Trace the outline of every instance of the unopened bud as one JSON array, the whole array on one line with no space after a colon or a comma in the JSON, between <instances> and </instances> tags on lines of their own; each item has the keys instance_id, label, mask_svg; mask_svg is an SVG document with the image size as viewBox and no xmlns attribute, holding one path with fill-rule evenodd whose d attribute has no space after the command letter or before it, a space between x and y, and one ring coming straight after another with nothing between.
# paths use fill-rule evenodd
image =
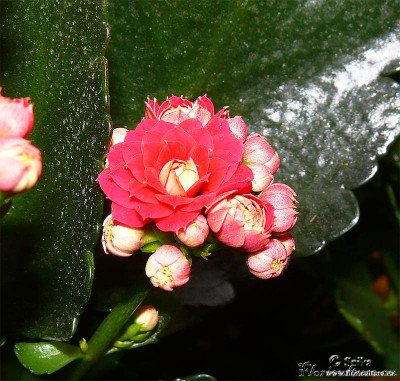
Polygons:
<instances>
[{"instance_id":1,"label":"unopened bud","mask_svg":"<svg viewBox=\"0 0 400 381\"><path fill-rule=\"evenodd\" d=\"M288 261L288 254L284 245L279 240L275 239L271 239L266 246L262 249L256 252L252 253L248 256L247 264L250 272L257 277L261 279L267 279L279 276L283 270L286 266Z\"/></svg>"},{"instance_id":2,"label":"unopened bud","mask_svg":"<svg viewBox=\"0 0 400 381\"><path fill-rule=\"evenodd\" d=\"M112 146L116 144L124 142L124 140L127 134L128 130L125 128L115 128L112 133L111 142L110 141L110 146Z\"/></svg>"},{"instance_id":3,"label":"unopened bud","mask_svg":"<svg viewBox=\"0 0 400 381\"><path fill-rule=\"evenodd\" d=\"M269 170L271 174L274 174L277 170L280 164L280 161L278 155L275 151L269 144L266 138L258 134L254 133L248 136L244 144L244 151L242 161L247 165L256 163L259 164L264 164Z\"/></svg>"},{"instance_id":4,"label":"unopened bud","mask_svg":"<svg viewBox=\"0 0 400 381\"><path fill-rule=\"evenodd\" d=\"M155 287L159 287L167 291L170 291L185 284L189 281L190 268L190 264L181 250L174 246L170 245L163 245L156 250L149 258L146 265L145 271L150 280Z\"/></svg>"},{"instance_id":5,"label":"unopened bud","mask_svg":"<svg viewBox=\"0 0 400 381\"><path fill-rule=\"evenodd\" d=\"M34 121L33 104L29 103L30 98L24 98L12 99L1 95L2 88L0 86L0 138L2 137L11 136L25 138L29 135L32 130Z\"/></svg>"},{"instance_id":6,"label":"unopened bud","mask_svg":"<svg viewBox=\"0 0 400 381\"><path fill-rule=\"evenodd\" d=\"M159 317L158 313L155 308L151 305L146 305L139 307L137 311L135 313L135 318L134 320L135 324L139 325L140 327L140 331L144 332L153 330L156 326L158 323Z\"/></svg>"},{"instance_id":7,"label":"unopened bud","mask_svg":"<svg viewBox=\"0 0 400 381\"><path fill-rule=\"evenodd\" d=\"M145 233L143 229L139 228L132 228L113 220L111 213L103 222L103 229L102 242L103 248L106 253L124 257L132 255L135 252L143 245L142 240Z\"/></svg>"},{"instance_id":8,"label":"unopened bud","mask_svg":"<svg viewBox=\"0 0 400 381\"><path fill-rule=\"evenodd\" d=\"M273 175L269 171L268 167L263 164L259 164L255 163L256 164L251 164L247 166L252 170L254 178L253 177L252 186L252 191L257 193L262 191L266 188L272 183L274 179Z\"/></svg>"},{"instance_id":9,"label":"unopened bud","mask_svg":"<svg viewBox=\"0 0 400 381\"><path fill-rule=\"evenodd\" d=\"M199 247L204 243L208 236L209 232L209 228L205 216L200 214L194 221L189 224L186 228L178 230L176 233L176 237L185 245L189 247Z\"/></svg>"},{"instance_id":10,"label":"unopened bud","mask_svg":"<svg viewBox=\"0 0 400 381\"><path fill-rule=\"evenodd\" d=\"M0 138L0 191L10 195L21 193L32 189L36 184L41 174L42 168L42 160L40 150L32 145L30 142L22 138L14 137L6 137L4 138Z\"/></svg>"},{"instance_id":11,"label":"unopened bud","mask_svg":"<svg viewBox=\"0 0 400 381\"><path fill-rule=\"evenodd\" d=\"M244 143L247 137L247 129L246 125L241 116L236 116L233 118L228 118L227 121L229 125L230 130L233 136L240 140L243 144Z\"/></svg>"}]
</instances>

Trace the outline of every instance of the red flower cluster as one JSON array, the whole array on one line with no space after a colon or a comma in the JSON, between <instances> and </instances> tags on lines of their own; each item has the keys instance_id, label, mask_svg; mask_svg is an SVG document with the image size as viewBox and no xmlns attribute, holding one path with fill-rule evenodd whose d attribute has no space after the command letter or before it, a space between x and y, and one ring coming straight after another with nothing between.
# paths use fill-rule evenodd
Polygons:
<instances>
[{"instance_id":1,"label":"red flower cluster","mask_svg":"<svg viewBox=\"0 0 400 381\"><path fill-rule=\"evenodd\" d=\"M132 131L128 131L123 143L112 146L107 157L109 165L100 175L98 179L101 187L112 203L112 212L113 218L131 227L141 227L153 220L161 231L176 231L187 226L191 222L207 207L211 205L221 194L231 191L242 194L250 192L253 175L249 167L241 163L244 148L242 143L231 134L228 119L221 117L223 111L213 115L213 105L205 96L198 99L194 104L184 99L173 97L160 106L155 102L149 102L146 113L147 117Z\"/></svg>"},{"instance_id":2,"label":"red flower cluster","mask_svg":"<svg viewBox=\"0 0 400 381\"><path fill-rule=\"evenodd\" d=\"M241 116L230 118L227 106L214 115L214 106L206 96L200 97L194 102L173 96L159 106L157 99L146 103L146 116L133 131L119 131L107 156L107 166L97 179L106 196L112 201L112 225L136 229L141 228L153 221L160 231L174 232L177 241L191 248L200 246L206 241L209 231L222 243L249 253L248 265L251 272L262 279L279 275L283 269L294 247L294 241L288 232L295 224L297 219L295 192L285 184L274 184L274 174L279 166L279 157L264 137L257 134L247 135L247 128ZM154 284L168 290L183 282L174 283L171 269L154 269L148 264L146 271ZM109 228L102 241L111 253L113 247L124 247L124 242L110 242L112 235ZM132 250L123 251L128 256L143 244L139 239ZM164 250L159 249L156 254L162 259ZM164 274L161 281L155 274ZM186 262L184 256L178 261ZM185 272L185 283L188 276Z\"/></svg>"}]
</instances>

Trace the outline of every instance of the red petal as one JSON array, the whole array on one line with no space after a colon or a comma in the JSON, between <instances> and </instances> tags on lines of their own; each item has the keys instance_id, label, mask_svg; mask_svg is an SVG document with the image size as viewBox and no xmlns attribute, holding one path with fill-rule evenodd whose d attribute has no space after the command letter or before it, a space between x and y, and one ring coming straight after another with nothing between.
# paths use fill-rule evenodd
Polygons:
<instances>
[{"instance_id":1,"label":"red petal","mask_svg":"<svg viewBox=\"0 0 400 381\"><path fill-rule=\"evenodd\" d=\"M144 175L146 179L146 183L149 187L150 186L159 192L159 193L166 194L166 192L165 187L162 186L159 179L159 175L154 168L145 168Z\"/></svg>"},{"instance_id":2,"label":"red petal","mask_svg":"<svg viewBox=\"0 0 400 381\"><path fill-rule=\"evenodd\" d=\"M155 204L151 203L146 203L139 201L135 201L134 208L144 219L148 218L152 219L165 217L170 215L173 211L174 210L170 207L166 206L159 203Z\"/></svg>"},{"instance_id":3,"label":"red petal","mask_svg":"<svg viewBox=\"0 0 400 381\"><path fill-rule=\"evenodd\" d=\"M134 179L133 178L129 184L129 189L130 195L134 196L135 198L144 202L151 203L158 203L157 199L156 198L154 190L152 188L148 188L145 184L139 182Z\"/></svg>"},{"instance_id":4,"label":"red petal","mask_svg":"<svg viewBox=\"0 0 400 381\"><path fill-rule=\"evenodd\" d=\"M230 153L236 157L238 161L241 161L243 154L243 144L237 139L230 134L229 135L225 134L220 134L213 137L214 149L214 151L221 150L229 151Z\"/></svg>"},{"instance_id":5,"label":"red petal","mask_svg":"<svg viewBox=\"0 0 400 381\"><path fill-rule=\"evenodd\" d=\"M184 212L178 210L169 216L164 218L155 219L156 226L162 231L176 231L182 228L184 228L197 217L200 213L199 211L191 212Z\"/></svg>"},{"instance_id":6,"label":"red petal","mask_svg":"<svg viewBox=\"0 0 400 381\"><path fill-rule=\"evenodd\" d=\"M203 145L196 145L198 146L193 147L189 154L189 157L191 157L196 165L200 179L203 176L208 173L209 161L209 156L210 152L209 152L208 148Z\"/></svg>"},{"instance_id":7,"label":"red petal","mask_svg":"<svg viewBox=\"0 0 400 381\"><path fill-rule=\"evenodd\" d=\"M191 135L191 131L195 130L196 129L203 129L203 126L199 120L191 118L192 119L187 119L180 123L179 126L180 127L186 132L190 133Z\"/></svg>"},{"instance_id":8,"label":"red petal","mask_svg":"<svg viewBox=\"0 0 400 381\"><path fill-rule=\"evenodd\" d=\"M199 105L200 105L208 110L211 114L212 115L214 115L214 108L213 104L210 99L209 100L205 94L204 96L200 97L197 98Z\"/></svg>"},{"instance_id":9,"label":"red petal","mask_svg":"<svg viewBox=\"0 0 400 381\"><path fill-rule=\"evenodd\" d=\"M127 163L127 165L130 170L132 174L137 180L138 181L143 183L145 180L144 174L145 168L143 164L142 159L143 159L141 154L137 154L132 157Z\"/></svg>"},{"instance_id":10,"label":"red petal","mask_svg":"<svg viewBox=\"0 0 400 381\"><path fill-rule=\"evenodd\" d=\"M191 198L174 195L165 195L157 194L155 197L160 201L164 203L168 204L175 208L175 207L183 205L185 205L192 202Z\"/></svg>"},{"instance_id":11,"label":"red petal","mask_svg":"<svg viewBox=\"0 0 400 381\"><path fill-rule=\"evenodd\" d=\"M180 127L178 126L172 129L171 129L164 134L163 139L165 141L170 142L178 142L184 145L186 152L189 152L192 147L196 145L196 141L186 132Z\"/></svg>"},{"instance_id":12,"label":"red petal","mask_svg":"<svg viewBox=\"0 0 400 381\"><path fill-rule=\"evenodd\" d=\"M216 196L215 193L206 193L208 194L196 196L189 204L180 208L180 210L185 211L196 211L200 210L205 207L206 207L211 204L214 200Z\"/></svg>"},{"instance_id":13,"label":"red petal","mask_svg":"<svg viewBox=\"0 0 400 381\"><path fill-rule=\"evenodd\" d=\"M209 164L209 170L210 176L207 182L203 186L200 193L207 193L216 191L223 181L225 177L228 168L226 163L222 160L218 158L211 158Z\"/></svg>"},{"instance_id":14,"label":"red petal","mask_svg":"<svg viewBox=\"0 0 400 381\"><path fill-rule=\"evenodd\" d=\"M151 220L143 220L142 218L135 210L126 208L114 202L112 204L112 217L119 222L126 225L134 228L138 228L143 226L147 224Z\"/></svg>"},{"instance_id":15,"label":"red petal","mask_svg":"<svg viewBox=\"0 0 400 381\"><path fill-rule=\"evenodd\" d=\"M250 168L245 165L240 163L236 171L233 175L228 181L224 182L218 190L218 193L224 192L232 190L238 190L238 193L251 193L251 182L254 176Z\"/></svg>"},{"instance_id":16,"label":"red petal","mask_svg":"<svg viewBox=\"0 0 400 381\"><path fill-rule=\"evenodd\" d=\"M107 196L110 191L111 188L114 183L111 176L111 172L109 168L106 168L100 173L97 179L101 188L106 195Z\"/></svg>"},{"instance_id":17,"label":"red petal","mask_svg":"<svg viewBox=\"0 0 400 381\"><path fill-rule=\"evenodd\" d=\"M158 156L164 145L164 144L160 142L158 143L153 142L155 143L151 143L143 145L142 149L143 155L143 163L144 167L150 167L155 168L157 164L157 160Z\"/></svg>"},{"instance_id":18,"label":"red petal","mask_svg":"<svg viewBox=\"0 0 400 381\"><path fill-rule=\"evenodd\" d=\"M112 178L116 184L125 190L129 190L129 184L132 179L132 174L130 170L124 165L126 164L120 163L116 168L111 170L111 174Z\"/></svg>"},{"instance_id":19,"label":"red petal","mask_svg":"<svg viewBox=\"0 0 400 381\"><path fill-rule=\"evenodd\" d=\"M186 192L187 197L195 197L204 183L207 181L210 175L208 174L207 174L201 178L189 188Z\"/></svg>"},{"instance_id":20,"label":"red petal","mask_svg":"<svg viewBox=\"0 0 400 381\"><path fill-rule=\"evenodd\" d=\"M211 135L224 134L230 134L230 130L228 122L224 119L222 119L218 116L214 116L208 123L206 126Z\"/></svg>"},{"instance_id":21,"label":"red petal","mask_svg":"<svg viewBox=\"0 0 400 381\"><path fill-rule=\"evenodd\" d=\"M143 119L137 126L134 131L138 132L145 131L151 131L153 127L158 121L159 120L149 119ZM130 132L128 132L127 137L130 135Z\"/></svg>"},{"instance_id":22,"label":"red petal","mask_svg":"<svg viewBox=\"0 0 400 381\"><path fill-rule=\"evenodd\" d=\"M106 194L109 199L115 202L124 207L130 208L133 209L135 205L135 203L134 199L130 196L130 192L121 188L117 184L113 183L110 188L107 194Z\"/></svg>"},{"instance_id":23,"label":"red petal","mask_svg":"<svg viewBox=\"0 0 400 381\"><path fill-rule=\"evenodd\" d=\"M197 141L197 144L206 146L209 150L213 148L213 142L212 137L208 130L205 128L199 128L190 131L190 135Z\"/></svg>"},{"instance_id":24,"label":"red petal","mask_svg":"<svg viewBox=\"0 0 400 381\"><path fill-rule=\"evenodd\" d=\"M121 163L125 163L123 156L123 151L124 143L120 143L115 145L111 147L109 153L107 154L107 158L109 163L109 167L112 168L116 167L117 165Z\"/></svg>"},{"instance_id":25,"label":"red petal","mask_svg":"<svg viewBox=\"0 0 400 381\"><path fill-rule=\"evenodd\" d=\"M138 142L131 142L127 143L124 143L122 149L122 153L125 163L127 163L136 155L141 154L141 144Z\"/></svg>"}]
</instances>

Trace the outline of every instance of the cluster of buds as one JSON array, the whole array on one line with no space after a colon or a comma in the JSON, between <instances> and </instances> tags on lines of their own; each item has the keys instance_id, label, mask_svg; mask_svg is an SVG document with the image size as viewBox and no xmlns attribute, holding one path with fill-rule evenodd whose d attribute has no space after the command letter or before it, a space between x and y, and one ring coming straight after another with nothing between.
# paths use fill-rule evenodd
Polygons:
<instances>
[{"instance_id":1,"label":"cluster of buds","mask_svg":"<svg viewBox=\"0 0 400 381\"><path fill-rule=\"evenodd\" d=\"M230 118L228 108L224 107L220 112L214 115L214 107L206 96L200 97L194 102L174 96L159 106L156 100L146 102L146 116L137 135L130 135L128 130L120 128L114 130L110 145L127 144L127 151L122 151L122 155L111 149L109 157L112 168L107 171L116 184L125 182L131 192L130 174L126 175L121 172L122 165L116 166L115 161L119 156L128 155L130 147L137 149L147 149L145 139L155 139L171 126L193 125L197 130L192 134L202 133L201 127L212 125L212 131L227 131L228 139L234 140L235 151L223 157L227 164L232 157L238 156L236 166L232 158L232 168L236 168L237 177L230 175L235 185L210 196L207 192L211 186L206 180L213 170L221 172L221 178L214 177L212 186L216 187L228 176L229 166L218 158L204 166L197 159L204 154L206 164L209 159L204 146L198 146L193 149L195 160L182 154L183 147L194 140L181 132L183 142L176 141L177 157L173 157L171 151L164 149L165 155L170 155L165 161L162 155L155 157L153 149L146 158L154 157L160 161L158 179L159 183L152 180L152 187L165 189L164 194L151 194L151 189L137 187L139 199L149 200L146 206L153 205L155 209L165 210L166 215L171 212L162 205L162 201L176 201L176 206L187 205L183 217L197 209L196 197L209 197L211 201L192 219L176 230L161 229L167 225L154 223L136 218L133 209L121 209L119 205L113 204L113 213L104 220L102 241L105 253L125 257L130 256L139 250L151 254L144 269L153 286L169 291L188 283L193 256L206 257L219 243L235 249L246 255L249 271L258 278L265 279L278 276L282 273L295 246L294 241L289 232L297 222L296 194L288 185L274 182L274 175L280 164L278 155L265 138L257 133L248 135L246 125L241 116ZM143 171L143 167L131 161L124 165L131 171ZM139 227L131 227L117 220L129 221L128 212ZM149 132L148 128L155 125L150 120L169 122ZM172 139L179 139L179 133L170 132ZM124 199L122 192L121 202L128 204L130 200ZM151 173L144 170L144 179ZM157 216L163 217L162 213L157 210ZM189 125L194 118L197 124ZM145 207L137 201L138 208ZM210 144L206 137L203 144ZM139 145L137 139L143 139ZM135 193L126 193L135 197ZM218 135L212 139L218 140ZM170 231L175 234L165 234Z\"/></svg>"},{"instance_id":2,"label":"cluster of buds","mask_svg":"<svg viewBox=\"0 0 400 381\"><path fill-rule=\"evenodd\" d=\"M34 146L26 139L32 130L34 121L33 109L33 105L29 103L29 98L13 99L1 96L1 86L0 89L0 193L3 198L28 191L35 186L40 176L42 169L42 160L40 150Z\"/></svg>"}]
</instances>

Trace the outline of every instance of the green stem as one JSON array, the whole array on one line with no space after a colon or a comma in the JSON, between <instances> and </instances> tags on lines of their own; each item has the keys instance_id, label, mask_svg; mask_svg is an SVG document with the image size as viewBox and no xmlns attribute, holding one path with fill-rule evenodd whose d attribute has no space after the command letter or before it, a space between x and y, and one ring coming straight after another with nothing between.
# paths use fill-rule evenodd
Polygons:
<instances>
[{"instance_id":1,"label":"green stem","mask_svg":"<svg viewBox=\"0 0 400 381\"><path fill-rule=\"evenodd\" d=\"M70 379L73 380L80 380L89 370L105 353L118 334L134 312L146 297L151 288L150 284L147 278L143 277L138 279L132 289L122 301L115 307L101 324L88 342L88 349L83 359L79 362Z\"/></svg>"}]
</instances>

